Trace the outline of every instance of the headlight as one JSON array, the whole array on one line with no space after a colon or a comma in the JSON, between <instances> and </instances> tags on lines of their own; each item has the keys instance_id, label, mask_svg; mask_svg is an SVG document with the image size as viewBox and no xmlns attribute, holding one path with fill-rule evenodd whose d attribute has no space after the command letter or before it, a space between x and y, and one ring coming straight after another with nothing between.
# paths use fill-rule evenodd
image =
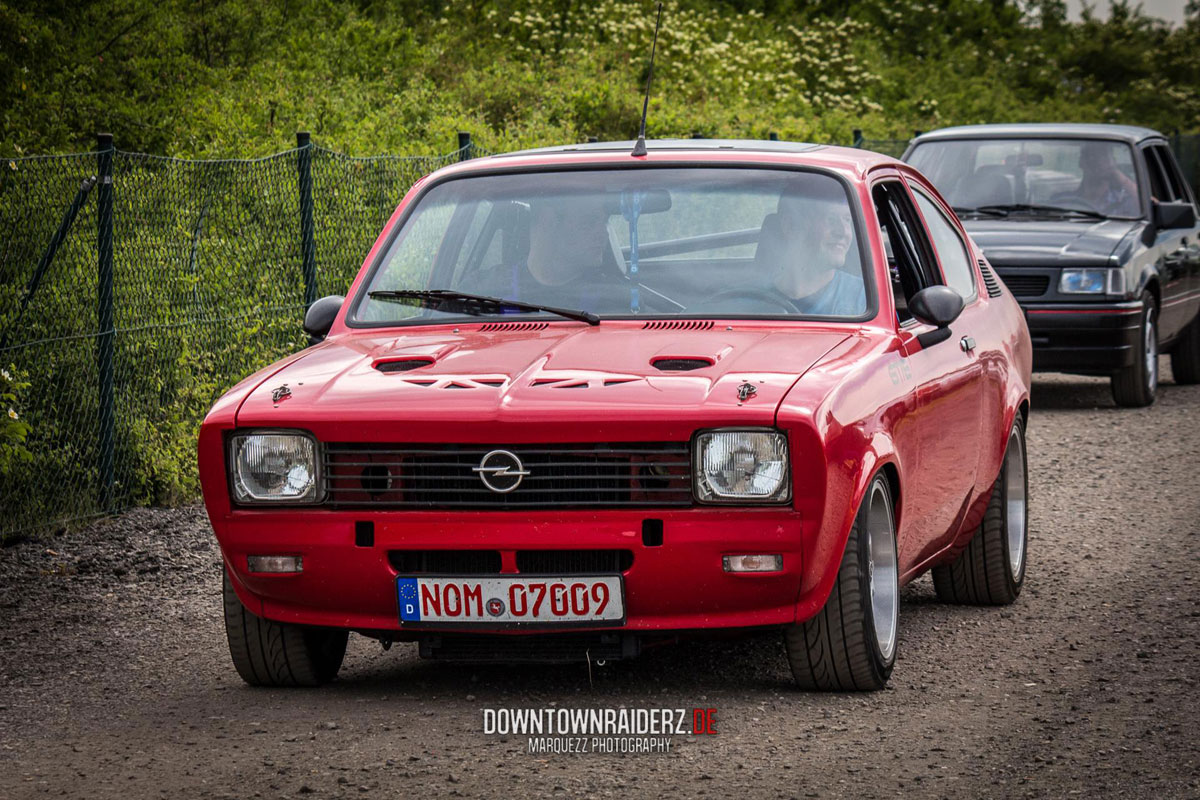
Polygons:
<instances>
[{"instance_id":1,"label":"headlight","mask_svg":"<svg viewBox=\"0 0 1200 800\"><path fill-rule=\"evenodd\" d=\"M230 441L230 471L234 502L243 503L273 502L286 503L313 503L319 499L320 485L317 467L317 448L315 440L307 434L287 432L263 432L234 436Z\"/></svg>"},{"instance_id":2,"label":"headlight","mask_svg":"<svg viewBox=\"0 0 1200 800\"><path fill-rule=\"evenodd\" d=\"M785 435L775 431L747 430L720 430L701 433L697 436L694 451L695 494L699 501L712 503L731 502L784 502L790 498L790 491L787 443Z\"/></svg>"},{"instance_id":3,"label":"headlight","mask_svg":"<svg viewBox=\"0 0 1200 800\"><path fill-rule=\"evenodd\" d=\"M1124 273L1121 269L1064 269L1061 274L1059 285L1059 292L1067 294L1123 294L1125 290Z\"/></svg>"}]
</instances>

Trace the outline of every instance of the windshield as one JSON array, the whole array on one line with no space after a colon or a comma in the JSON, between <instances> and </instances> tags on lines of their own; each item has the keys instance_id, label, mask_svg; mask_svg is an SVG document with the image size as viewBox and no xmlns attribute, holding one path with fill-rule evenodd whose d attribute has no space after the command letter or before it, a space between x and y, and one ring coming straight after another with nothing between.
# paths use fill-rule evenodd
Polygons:
<instances>
[{"instance_id":1,"label":"windshield","mask_svg":"<svg viewBox=\"0 0 1200 800\"><path fill-rule=\"evenodd\" d=\"M356 303L351 324L380 325L479 316L554 317L548 312L446 296L447 292L501 299L515 303L591 312L601 317L742 316L808 316L839 319L861 318L869 310L858 227L847 190L841 181L824 173L738 168L667 168L659 169L588 170L466 177L439 183L422 195L372 272ZM431 302L428 290L440 290ZM413 291L426 295L414 302Z\"/></svg>"},{"instance_id":2,"label":"windshield","mask_svg":"<svg viewBox=\"0 0 1200 800\"><path fill-rule=\"evenodd\" d=\"M979 209L1035 206L1040 208L1027 210L1047 214L1075 211L1112 217L1140 218L1142 208L1131 147L1125 143L1102 140L1061 139L966 139L922 143L915 148L908 161L930 179L961 215Z\"/></svg>"}]
</instances>

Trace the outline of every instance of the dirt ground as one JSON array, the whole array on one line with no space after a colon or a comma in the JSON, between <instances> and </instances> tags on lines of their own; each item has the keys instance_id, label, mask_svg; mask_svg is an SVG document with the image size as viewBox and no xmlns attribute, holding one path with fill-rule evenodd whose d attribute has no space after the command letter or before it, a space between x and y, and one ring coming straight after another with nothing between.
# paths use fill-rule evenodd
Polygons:
<instances>
[{"instance_id":1,"label":"dirt ground","mask_svg":"<svg viewBox=\"0 0 1200 800\"><path fill-rule=\"evenodd\" d=\"M1036 380L1029 436L1032 503L1028 578L1020 601L1007 609L941 606L926 576L904 590L898 663L887 691L862 695L812 695L793 690L778 637L685 643L601 668L567 667L452 666L419 660L412 644L385 651L373 641L354 636L339 681L321 690L261 691L244 687L228 659L221 618L219 557L202 509L141 510L42 542L26 542L0 551L0 798L56 796L209 798L367 796L428 797L648 796L715 797L1200 797L1200 737L1197 733L1200 638L1200 387L1174 387L1167 371L1157 406L1143 410L1116 410L1103 380L1049 376ZM674 738L670 753L638 755L529 755L525 737L484 735L483 707L716 707L718 735Z\"/></svg>"}]
</instances>

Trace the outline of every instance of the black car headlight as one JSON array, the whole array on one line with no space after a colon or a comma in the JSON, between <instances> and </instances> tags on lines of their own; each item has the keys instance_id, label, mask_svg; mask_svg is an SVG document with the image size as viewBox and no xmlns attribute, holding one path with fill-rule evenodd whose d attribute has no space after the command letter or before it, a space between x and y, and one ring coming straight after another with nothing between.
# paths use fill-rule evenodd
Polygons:
<instances>
[{"instance_id":1,"label":"black car headlight","mask_svg":"<svg viewBox=\"0 0 1200 800\"><path fill-rule=\"evenodd\" d=\"M778 431L758 429L727 429L701 432L696 436L693 451L694 488L697 500L704 503L780 503L790 500L789 461L786 435Z\"/></svg>"},{"instance_id":2,"label":"black car headlight","mask_svg":"<svg viewBox=\"0 0 1200 800\"><path fill-rule=\"evenodd\" d=\"M317 443L311 435L296 431L262 431L231 436L229 444L229 469L233 500L238 503L314 503L319 501L321 492Z\"/></svg>"}]
</instances>

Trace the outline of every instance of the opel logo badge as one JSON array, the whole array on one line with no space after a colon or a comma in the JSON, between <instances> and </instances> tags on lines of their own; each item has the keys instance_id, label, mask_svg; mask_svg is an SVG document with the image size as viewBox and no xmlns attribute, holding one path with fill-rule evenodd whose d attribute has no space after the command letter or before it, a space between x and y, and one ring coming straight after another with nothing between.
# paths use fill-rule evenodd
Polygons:
<instances>
[{"instance_id":1,"label":"opel logo badge","mask_svg":"<svg viewBox=\"0 0 1200 800\"><path fill-rule=\"evenodd\" d=\"M507 493L516 489L524 477L530 474L516 455L506 450L493 450L485 455L478 466L472 468L473 472L477 473L485 486L492 491L498 493Z\"/></svg>"}]
</instances>

